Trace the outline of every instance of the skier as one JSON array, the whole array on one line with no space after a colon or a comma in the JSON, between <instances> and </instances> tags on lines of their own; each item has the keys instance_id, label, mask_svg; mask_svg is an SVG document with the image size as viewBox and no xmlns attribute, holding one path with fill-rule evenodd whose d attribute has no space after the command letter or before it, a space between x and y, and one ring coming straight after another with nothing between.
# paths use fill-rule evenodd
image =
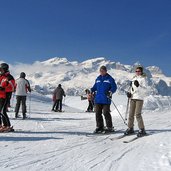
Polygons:
<instances>
[{"instance_id":1,"label":"skier","mask_svg":"<svg viewBox=\"0 0 171 171\"><path fill-rule=\"evenodd\" d=\"M7 132L14 131L12 126L11 125L9 118L7 114L7 107L9 103L11 95L11 92L14 91L14 85L15 81L13 77L9 72L9 65L5 63L1 63L0 66L0 118L0 132ZM3 121L3 126L2 124Z\"/></svg>"},{"instance_id":2,"label":"skier","mask_svg":"<svg viewBox=\"0 0 171 171\"><path fill-rule=\"evenodd\" d=\"M13 91L14 93L15 87L15 81L14 77L10 74L9 69L9 68L8 64L7 64L4 63L0 65L4 65L5 73L5 74L7 77L9 83L7 87L5 88L6 94L6 99L3 111L3 113L6 117L8 111L8 107L10 107L10 102L12 95Z\"/></svg>"},{"instance_id":3,"label":"skier","mask_svg":"<svg viewBox=\"0 0 171 171\"><path fill-rule=\"evenodd\" d=\"M94 93L96 93L95 99L96 117L96 128L94 132L95 133L109 132L113 132L114 130L112 122L112 118L110 112L110 106L111 102L112 94L116 92L117 88L117 86L114 79L107 73L107 69L106 66L101 66L100 69L100 76L98 76L93 87L91 88L91 92ZM102 115L102 111L106 121L106 124L107 128L105 129Z\"/></svg>"},{"instance_id":4,"label":"skier","mask_svg":"<svg viewBox=\"0 0 171 171\"><path fill-rule=\"evenodd\" d=\"M15 89L16 87L16 99L17 101L15 109L15 118L18 118L19 108L20 110L20 105L22 102L22 109L23 119L26 119L26 99L28 90L30 93L31 91L31 89L29 81L26 78L25 80L26 74L23 72L20 73L20 79L19 77L16 81Z\"/></svg>"},{"instance_id":5,"label":"skier","mask_svg":"<svg viewBox=\"0 0 171 171\"><path fill-rule=\"evenodd\" d=\"M61 84L59 84L57 88L54 90L53 95L53 99L54 103L52 109L52 111L58 112L62 112L62 104L63 96L66 97L66 96Z\"/></svg>"},{"instance_id":6,"label":"skier","mask_svg":"<svg viewBox=\"0 0 171 171\"><path fill-rule=\"evenodd\" d=\"M85 92L86 93L89 104L86 112L93 112L94 104L94 99L93 94L89 91L91 90L86 89Z\"/></svg>"},{"instance_id":7,"label":"skier","mask_svg":"<svg viewBox=\"0 0 171 171\"><path fill-rule=\"evenodd\" d=\"M146 74L144 74L142 66L138 66L137 68L136 66L136 74L131 82L131 87L130 92L127 93L127 97L130 98L131 102L130 100L129 120L128 118L128 128L125 132L124 134L127 135L134 134L134 117L135 115L138 123L139 131L137 135L139 137L146 135L146 133L143 120L141 113L142 113L143 101L146 93L147 83Z\"/></svg>"}]
</instances>

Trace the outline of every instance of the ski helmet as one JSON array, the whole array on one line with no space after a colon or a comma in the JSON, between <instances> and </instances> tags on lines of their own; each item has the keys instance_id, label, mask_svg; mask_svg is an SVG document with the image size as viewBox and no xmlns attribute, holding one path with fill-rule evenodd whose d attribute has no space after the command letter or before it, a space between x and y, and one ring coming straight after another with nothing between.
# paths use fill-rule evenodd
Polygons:
<instances>
[{"instance_id":1,"label":"ski helmet","mask_svg":"<svg viewBox=\"0 0 171 171\"><path fill-rule=\"evenodd\" d=\"M3 69L5 71L3 72L8 72L9 70L9 65L6 63L1 63L0 65L0 69Z\"/></svg>"},{"instance_id":2,"label":"ski helmet","mask_svg":"<svg viewBox=\"0 0 171 171\"><path fill-rule=\"evenodd\" d=\"M27 75L23 72L20 73L20 78L25 78L26 76Z\"/></svg>"}]
</instances>

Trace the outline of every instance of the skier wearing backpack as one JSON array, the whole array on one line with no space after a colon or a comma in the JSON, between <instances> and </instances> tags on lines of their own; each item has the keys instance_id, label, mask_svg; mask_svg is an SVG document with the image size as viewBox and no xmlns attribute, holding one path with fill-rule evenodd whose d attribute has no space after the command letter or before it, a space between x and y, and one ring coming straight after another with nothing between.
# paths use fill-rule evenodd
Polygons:
<instances>
[{"instance_id":1,"label":"skier wearing backpack","mask_svg":"<svg viewBox=\"0 0 171 171\"><path fill-rule=\"evenodd\" d=\"M100 69L100 74L97 78L94 85L91 89L91 93L95 93L95 99L96 117L96 128L94 132L95 133L100 133L104 132L104 133L108 132L112 132L114 131L112 122L112 118L110 112L110 106L111 102L112 94L116 92L117 88L117 86L114 79L107 73L107 69L105 66L101 66ZM105 118L106 124L106 126L107 128L105 130L103 121L102 112Z\"/></svg>"},{"instance_id":2,"label":"skier wearing backpack","mask_svg":"<svg viewBox=\"0 0 171 171\"><path fill-rule=\"evenodd\" d=\"M30 92L31 92L31 88L28 80L26 78L25 80L26 74L23 72L20 73L20 79L19 77L16 81L15 89L16 87L16 99L17 101L15 109L15 118L18 118L19 108L20 110L20 105L22 102L22 109L23 119L26 119L26 99L28 90Z\"/></svg>"},{"instance_id":3,"label":"skier wearing backpack","mask_svg":"<svg viewBox=\"0 0 171 171\"><path fill-rule=\"evenodd\" d=\"M144 124L142 116L142 110L145 94L146 96L147 82L146 76L143 72L143 68L142 66L138 66L137 68L136 66L136 74L132 80L131 83L131 87L130 92L127 93L127 97L130 98L130 106L129 115L128 124L128 128L125 132L124 134L127 135L134 134L134 117L135 115L138 123L139 131L137 135L139 137L146 135L145 127Z\"/></svg>"},{"instance_id":4,"label":"skier wearing backpack","mask_svg":"<svg viewBox=\"0 0 171 171\"><path fill-rule=\"evenodd\" d=\"M66 96L61 84L59 84L57 88L54 90L53 95L53 99L54 103L52 109L52 111L58 112L62 112L62 104L63 96L66 97Z\"/></svg>"},{"instance_id":5,"label":"skier wearing backpack","mask_svg":"<svg viewBox=\"0 0 171 171\"><path fill-rule=\"evenodd\" d=\"M14 85L15 81L13 77L10 73L9 70L9 65L5 63L1 63L0 66L0 115L0 132L8 132L13 131L13 127L12 129L11 125L7 112L7 107L9 103L11 96L11 94L14 90Z\"/></svg>"}]
</instances>

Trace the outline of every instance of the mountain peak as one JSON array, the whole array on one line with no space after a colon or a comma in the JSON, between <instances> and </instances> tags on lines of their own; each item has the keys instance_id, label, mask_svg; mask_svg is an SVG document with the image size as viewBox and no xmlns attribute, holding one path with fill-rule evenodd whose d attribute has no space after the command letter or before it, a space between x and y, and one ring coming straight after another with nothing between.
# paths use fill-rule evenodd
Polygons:
<instances>
[{"instance_id":1,"label":"mountain peak","mask_svg":"<svg viewBox=\"0 0 171 171\"><path fill-rule=\"evenodd\" d=\"M41 62L42 64L47 65L56 65L63 64L67 64L70 62L66 59L68 58L55 57L53 58L51 58L45 61Z\"/></svg>"}]
</instances>

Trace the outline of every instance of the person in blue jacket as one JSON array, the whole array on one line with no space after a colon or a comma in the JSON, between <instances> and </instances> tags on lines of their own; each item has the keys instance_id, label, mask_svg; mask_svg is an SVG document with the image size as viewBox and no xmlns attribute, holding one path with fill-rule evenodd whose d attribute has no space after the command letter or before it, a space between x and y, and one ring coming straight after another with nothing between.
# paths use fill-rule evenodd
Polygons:
<instances>
[{"instance_id":1,"label":"person in blue jacket","mask_svg":"<svg viewBox=\"0 0 171 171\"><path fill-rule=\"evenodd\" d=\"M100 74L97 78L93 87L91 88L91 92L94 93L95 93L95 100L96 118L96 128L94 132L95 133L108 132L112 132L114 131L112 122L112 118L110 113L110 109L112 94L116 92L117 88L114 78L107 73L107 69L106 66L101 66L100 69ZM106 128L104 128L104 125L102 113L103 113L106 123Z\"/></svg>"}]
</instances>

